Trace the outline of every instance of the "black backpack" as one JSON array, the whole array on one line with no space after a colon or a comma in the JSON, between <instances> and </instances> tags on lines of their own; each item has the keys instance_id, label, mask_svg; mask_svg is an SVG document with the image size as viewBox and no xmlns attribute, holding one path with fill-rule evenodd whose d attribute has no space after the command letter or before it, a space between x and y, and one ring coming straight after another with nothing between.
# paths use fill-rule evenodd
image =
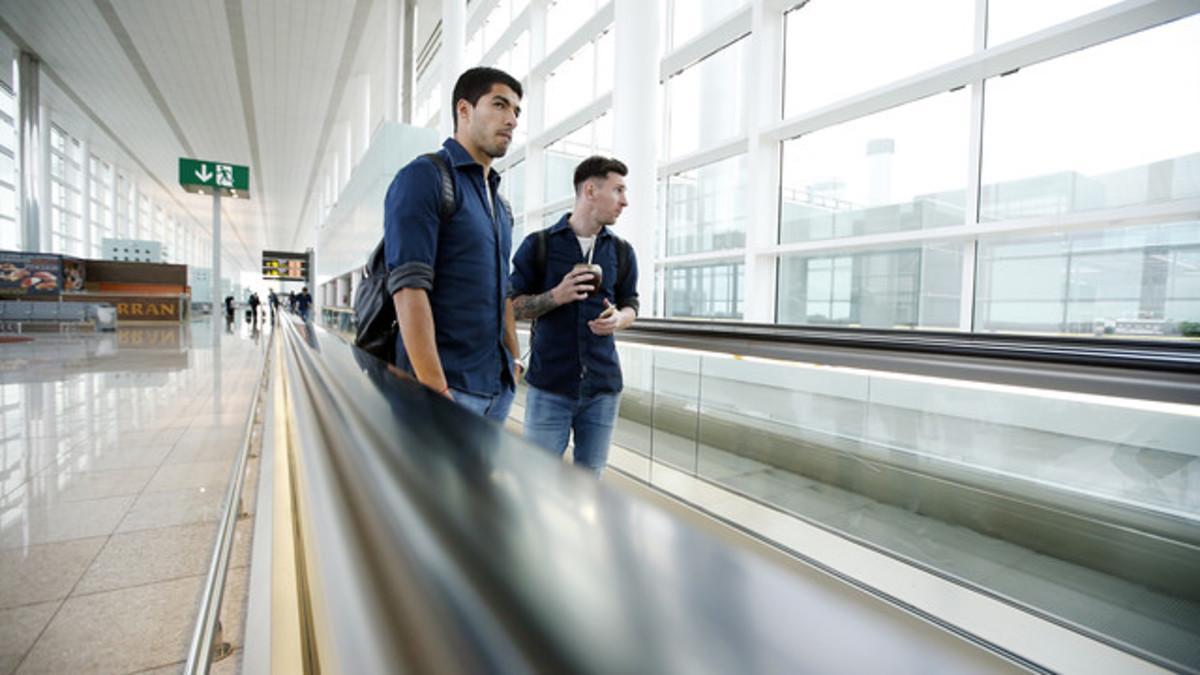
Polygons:
<instances>
[{"instance_id":1,"label":"black backpack","mask_svg":"<svg viewBox=\"0 0 1200 675\"><path fill-rule=\"evenodd\" d=\"M388 292L386 283L387 275L384 240L381 240L371 255L363 272L363 278L356 292L353 303L353 309L356 325L355 346L388 363L395 363L395 344L399 328L392 294ZM429 153L422 156L433 162L441 177L441 202L439 206L439 224L445 227L457 209L453 177L444 159L437 153Z\"/></svg>"}]
</instances>

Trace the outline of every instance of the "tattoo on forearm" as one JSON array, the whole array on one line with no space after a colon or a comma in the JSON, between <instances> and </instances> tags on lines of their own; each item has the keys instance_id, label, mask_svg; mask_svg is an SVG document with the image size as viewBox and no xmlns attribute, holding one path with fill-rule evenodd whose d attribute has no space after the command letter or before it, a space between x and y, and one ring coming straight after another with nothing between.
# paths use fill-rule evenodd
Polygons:
<instances>
[{"instance_id":1,"label":"tattoo on forearm","mask_svg":"<svg viewBox=\"0 0 1200 675\"><path fill-rule=\"evenodd\" d=\"M519 296L513 300L513 308L515 317L520 320L533 320L557 307L551 295L550 291L537 295L531 295Z\"/></svg>"}]
</instances>

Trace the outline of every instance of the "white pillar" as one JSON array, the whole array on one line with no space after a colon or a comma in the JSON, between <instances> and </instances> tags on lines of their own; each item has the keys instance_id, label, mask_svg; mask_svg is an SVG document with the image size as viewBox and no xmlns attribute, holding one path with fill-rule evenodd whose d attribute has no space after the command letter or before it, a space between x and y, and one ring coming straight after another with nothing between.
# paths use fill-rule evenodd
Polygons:
<instances>
[{"instance_id":1,"label":"white pillar","mask_svg":"<svg viewBox=\"0 0 1200 675\"><path fill-rule=\"evenodd\" d=\"M526 215L531 207L543 205L545 201L544 187L545 153L543 146L527 143L524 165L524 182ZM545 78L529 76L524 88L523 107L526 111L520 123L526 125L526 137L531 140L540 135L544 128L544 107ZM530 6L529 57L528 63L532 66L541 62L545 55L545 34L548 0L531 0ZM524 230L526 234L542 228L541 216L533 223L526 217ZM514 241L514 246L520 245Z\"/></svg>"},{"instance_id":2,"label":"white pillar","mask_svg":"<svg viewBox=\"0 0 1200 675\"><path fill-rule=\"evenodd\" d=\"M213 316L217 316L223 311L221 281L221 215L220 211L221 205L219 192L214 192L212 199L212 260L211 265Z\"/></svg>"},{"instance_id":3,"label":"white pillar","mask_svg":"<svg viewBox=\"0 0 1200 675\"><path fill-rule=\"evenodd\" d=\"M406 49L404 24L405 20L405 0L386 0L384 38L385 44L384 51L385 67L383 92L384 118L386 122L400 122L402 76L403 70L403 55Z\"/></svg>"},{"instance_id":4,"label":"white pillar","mask_svg":"<svg viewBox=\"0 0 1200 675\"><path fill-rule=\"evenodd\" d=\"M657 119L656 102L660 56L659 0L614 0L614 42L615 64L613 95L614 150L616 157L628 166L629 174L626 179L629 204L614 230L633 245L639 264L638 292L642 305L641 315L649 316L653 310L654 270L654 233L657 226L656 211L658 136L653 120Z\"/></svg>"},{"instance_id":5,"label":"white pillar","mask_svg":"<svg viewBox=\"0 0 1200 675\"><path fill-rule=\"evenodd\" d=\"M48 227L49 207L42 199L40 187L41 177L49 170L44 161L42 145L39 82L40 61L29 52L21 52L18 57L16 72L18 97L17 128L20 182L18 189L18 221L20 225L22 249L26 251L39 251L42 231Z\"/></svg>"},{"instance_id":6,"label":"white pillar","mask_svg":"<svg viewBox=\"0 0 1200 675\"><path fill-rule=\"evenodd\" d=\"M110 220L108 224L109 230L109 238L118 238L118 187L117 168L115 163L110 165L110 173L109 177L110 181L109 189L106 195L105 195L108 207L108 211ZM99 258L104 258L105 253L102 247ZM103 240L100 243L103 248Z\"/></svg>"},{"instance_id":7,"label":"white pillar","mask_svg":"<svg viewBox=\"0 0 1200 675\"><path fill-rule=\"evenodd\" d=\"M80 140L81 164L80 170L82 179L81 192L82 202L80 212L80 216L82 223L82 244L83 248L82 257L93 257L92 247L93 241L91 221L92 221L92 179L90 142L85 138Z\"/></svg>"},{"instance_id":8,"label":"white pillar","mask_svg":"<svg viewBox=\"0 0 1200 675\"><path fill-rule=\"evenodd\" d=\"M38 248L33 250L48 252L52 251L51 247L53 222L51 198L50 153L50 110L45 104L39 104L38 109L39 122L38 135L38 142L35 151L39 155L38 166L42 167L40 174L36 176L39 208L39 227Z\"/></svg>"},{"instance_id":9,"label":"white pillar","mask_svg":"<svg viewBox=\"0 0 1200 675\"><path fill-rule=\"evenodd\" d=\"M773 323L776 315L776 261L775 256L759 252L776 244L779 218L779 197L780 175L779 144L765 137L762 131L780 119L782 106L781 70L783 59L783 17L764 3L755 3L752 16L752 30L743 78L744 117L747 121L750 141L747 162L747 205L743 319L750 322Z\"/></svg>"},{"instance_id":10,"label":"white pillar","mask_svg":"<svg viewBox=\"0 0 1200 675\"><path fill-rule=\"evenodd\" d=\"M443 0L441 45L439 51L442 68L442 112L439 127L443 132L442 136L452 136L455 111L451 101L455 83L462 70L462 53L465 46L466 0Z\"/></svg>"}]
</instances>

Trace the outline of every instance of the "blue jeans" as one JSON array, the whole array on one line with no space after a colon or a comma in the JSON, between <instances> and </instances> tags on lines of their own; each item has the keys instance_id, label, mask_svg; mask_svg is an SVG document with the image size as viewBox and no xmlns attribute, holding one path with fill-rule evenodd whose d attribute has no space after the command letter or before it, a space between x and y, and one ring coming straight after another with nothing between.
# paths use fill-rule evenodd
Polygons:
<instances>
[{"instance_id":1,"label":"blue jeans","mask_svg":"<svg viewBox=\"0 0 1200 675\"><path fill-rule=\"evenodd\" d=\"M454 401L473 412L491 419L503 424L507 418L514 399L514 389L502 384L502 391L498 394L491 396L482 396L451 388L451 395Z\"/></svg>"},{"instance_id":2,"label":"blue jeans","mask_svg":"<svg viewBox=\"0 0 1200 675\"><path fill-rule=\"evenodd\" d=\"M531 385L526 388L524 434L527 439L560 455L564 454L570 432L574 431L574 464L588 468L598 476L605 467L619 407L620 394L609 392L598 393L589 392L585 386L577 399L539 389Z\"/></svg>"}]
</instances>

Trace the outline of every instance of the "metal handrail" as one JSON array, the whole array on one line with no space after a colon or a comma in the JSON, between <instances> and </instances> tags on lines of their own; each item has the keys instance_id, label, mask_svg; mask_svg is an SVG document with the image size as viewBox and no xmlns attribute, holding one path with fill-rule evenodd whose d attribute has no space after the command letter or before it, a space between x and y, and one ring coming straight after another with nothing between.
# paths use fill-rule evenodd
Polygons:
<instances>
[{"instance_id":1,"label":"metal handrail","mask_svg":"<svg viewBox=\"0 0 1200 675\"><path fill-rule=\"evenodd\" d=\"M306 671L343 672L532 672L774 672L841 662L869 669L916 667L932 651L949 660L993 659L985 651L963 653L957 638L822 573L795 575L750 551L710 537L651 503L614 489L421 386L396 377L392 369L319 328L284 317L280 332L281 400L286 400L286 453L296 537L295 550L273 553L297 559L301 641ZM872 630L896 631L885 639L872 640ZM958 662L958 669L978 670L979 663ZM863 650L838 647L842 643L873 646Z\"/></svg>"},{"instance_id":2,"label":"metal handrail","mask_svg":"<svg viewBox=\"0 0 1200 675\"><path fill-rule=\"evenodd\" d=\"M243 511L241 498L252 441L252 432L261 400L262 386L268 372L270 347L276 333L272 332L265 354L259 377L255 395L244 426L242 446L238 454L228 485L222 515L217 528L217 536L214 542L196 621L184 671L185 675L207 674L214 659L215 652L223 647L220 623L220 613L233 543L233 535L237 520Z\"/></svg>"},{"instance_id":3,"label":"metal handrail","mask_svg":"<svg viewBox=\"0 0 1200 675\"><path fill-rule=\"evenodd\" d=\"M1110 340L1076 337L1050 337L831 327L800 327L734 322L685 321L644 318L619 334L618 339L627 343L876 370L937 377L1177 403L1200 403L1200 342L1188 341Z\"/></svg>"}]
</instances>

